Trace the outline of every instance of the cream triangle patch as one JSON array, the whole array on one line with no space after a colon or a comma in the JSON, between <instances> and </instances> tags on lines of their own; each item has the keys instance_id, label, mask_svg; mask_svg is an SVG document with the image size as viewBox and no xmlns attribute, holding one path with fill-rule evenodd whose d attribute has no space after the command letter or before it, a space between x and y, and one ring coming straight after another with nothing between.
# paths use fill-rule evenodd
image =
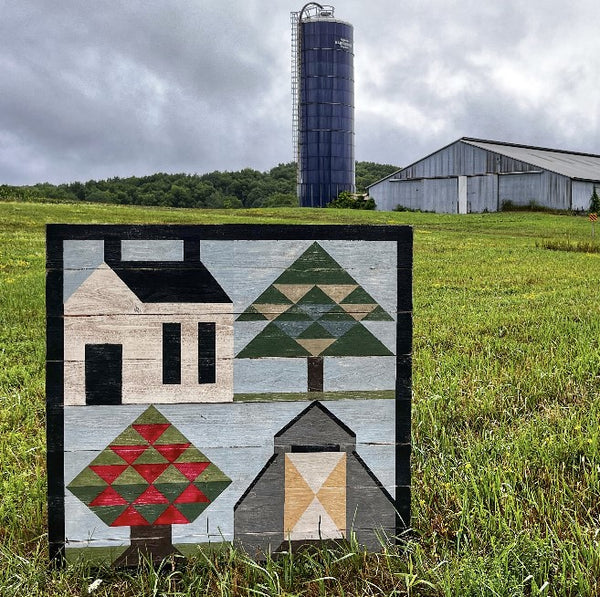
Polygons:
<instances>
[{"instance_id":1,"label":"cream triangle patch","mask_svg":"<svg viewBox=\"0 0 600 597\"><path fill-rule=\"evenodd\" d=\"M300 472L290 458L291 454L285 454L285 490L284 513L284 530L288 533L297 523L302 514L314 499L314 493Z\"/></svg>"},{"instance_id":2,"label":"cream triangle patch","mask_svg":"<svg viewBox=\"0 0 600 597\"><path fill-rule=\"evenodd\" d=\"M290 533L290 540L342 538L344 535L343 530L339 529L332 518L316 497L304 512Z\"/></svg>"},{"instance_id":3,"label":"cream triangle patch","mask_svg":"<svg viewBox=\"0 0 600 597\"><path fill-rule=\"evenodd\" d=\"M326 295L337 303L341 301L345 298L359 286L357 285L337 285L319 284L318 286Z\"/></svg>"},{"instance_id":4,"label":"cream triangle patch","mask_svg":"<svg viewBox=\"0 0 600 597\"><path fill-rule=\"evenodd\" d=\"M274 284L273 286L287 298L294 303L296 303L310 291L314 286L310 284Z\"/></svg>"},{"instance_id":5,"label":"cream triangle patch","mask_svg":"<svg viewBox=\"0 0 600 597\"><path fill-rule=\"evenodd\" d=\"M372 311L377 307L377 304L352 304L348 303L339 305L351 316L358 321L362 320L364 318Z\"/></svg>"},{"instance_id":6,"label":"cream triangle patch","mask_svg":"<svg viewBox=\"0 0 600 597\"><path fill-rule=\"evenodd\" d=\"M337 341L334 337L333 339L296 339L296 342L301 345L304 349L311 353L312 356L318 356L332 344Z\"/></svg>"},{"instance_id":7,"label":"cream triangle patch","mask_svg":"<svg viewBox=\"0 0 600 597\"><path fill-rule=\"evenodd\" d=\"M252 305L257 311L270 320L274 319L290 308L290 304L256 304L256 303Z\"/></svg>"},{"instance_id":8,"label":"cream triangle patch","mask_svg":"<svg viewBox=\"0 0 600 597\"><path fill-rule=\"evenodd\" d=\"M307 453L296 453L286 454L286 463L288 459L293 463L297 470L311 490L316 494L321 488L339 468L340 461L345 461L345 452L311 452ZM339 480L336 476L332 481L334 483ZM343 467L344 474L345 476L345 467Z\"/></svg>"}]
</instances>

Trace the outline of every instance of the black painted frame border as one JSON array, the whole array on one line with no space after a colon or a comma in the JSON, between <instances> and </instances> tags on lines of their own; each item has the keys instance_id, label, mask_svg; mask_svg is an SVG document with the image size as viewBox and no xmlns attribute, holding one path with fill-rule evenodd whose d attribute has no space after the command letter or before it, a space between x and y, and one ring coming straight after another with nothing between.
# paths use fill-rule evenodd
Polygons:
<instances>
[{"instance_id":1,"label":"black painted frame border","mask_svg":"<svg viewBox=\"0 0 600 597\"><path fill-rule=\"evenodd\" d=\"M193 246L200 240L311 240L397 241L397 321L395 423L396 445L395 471L397 524L396 529L398 535L410 526L411 504L411 472L410 463L412 363L412 288L413 232L410 226L293 225L264 224L182 225L124 224L120 225L48 224L46 230L46 373L48 511L49 559L61 565L65 560L64 436L64 409L63 240L103 240L113 247L119 240L150 240L171 239L184 240L184 247Z\"/></svg>"}]
</instances>

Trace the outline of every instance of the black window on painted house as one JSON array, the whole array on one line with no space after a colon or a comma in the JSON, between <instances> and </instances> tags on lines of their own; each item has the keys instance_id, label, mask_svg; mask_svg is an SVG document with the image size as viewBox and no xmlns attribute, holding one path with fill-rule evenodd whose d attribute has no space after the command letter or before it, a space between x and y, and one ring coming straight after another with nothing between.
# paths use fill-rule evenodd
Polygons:
<instances>
[{"instance_id":1,"label":"black window on painted house","mask_svg":"<svg viewBox=\"0 0 600 597\"><path fill-rule=\"evenodd\" d=\"M198 384L216 383L216 324L213 322L200 322L198 325Z\"/></svg>"},{"instance_id":2,"label":"black window on painted house","mask_svg":"<svg viewBox=\"0 0 600 597\"><path fill-rule=\"evenodd\" d=\"M163 323L163 341L162 350L163 384L181 384L181 323Z\"/></svg>"}]
</instances>

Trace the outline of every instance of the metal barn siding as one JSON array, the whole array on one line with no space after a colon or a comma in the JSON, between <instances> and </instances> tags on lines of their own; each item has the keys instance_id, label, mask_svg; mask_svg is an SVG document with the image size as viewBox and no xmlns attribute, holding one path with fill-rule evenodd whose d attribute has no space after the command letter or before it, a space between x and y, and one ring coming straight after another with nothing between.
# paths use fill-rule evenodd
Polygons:
<instances>
[{"instance_id":1,"label":"metal barn siding","mask_svg":"<svg viewBox=\"0 0 600 597\"><path fill-rule=\"evenodd\" d=\"M530 174L500 174L498 177L498 192L500 207L509 202L517 206L526 206L533 203L540 204L543 192L543 181L542 172Z\"/></svg>"},{"instance_id":2,"label":"metal barn siding","mask_svg":"<svg viewBox=\"0 0 600 597\"><path fill-rule=\"evenodd\" d=\"M420 208L423 211L443 213L458 213L458 178L454 177L452 178L424 179L423 189L422 204Z\"/></svg>"},{"instance_id":3,"label":"metal barn siding","mask_svg":"<svg viewBox=\"0 0 600 597\"><path fill-rule=\"evenodd\" d=\"M421 180L414 180L398 182L391 182L387 188L389 203L389 210L393 210L398 206L413 210L422 210L424 186L422 178ZM379 206L377 209L381 209Z\"/></svg>"},{"instance_id":4,"label":"metal barn siding","mask_svg":"<svg viewBox=\"0 0 600 597\"><path fill-rule=\"evenodd\" d=\"M589 208L592 195L595 187L600 194L600 184L596 184L592 182L582 181L572 181L572 202L571 209L578 211L587 211Z\"/></svg>"},{"instance_id":5,"label":"metal barn siding","mask_svg":"<svg viewBox=\"0 0 600 597\"><path fill-rule=\"evenodd\" d=\"M332 6L326 11L321 10L316 16L300 17L298 34L299 62L298 119L298 189L301 206L314 207L324 207L342 191L355 192L354 118L353 29L351 24L333 18Z\"/></svg>"},{"instance_id":6,"label":"metal barn siding","mask_svg":"<svg viewBox=\"0 0 600 597\"><path fill-rule=\"evenodd\" d=\"M490 174L467 177L467 206L468 212L477 213L486 212L494 212L498 210L498 175Z\"/></svg>"},{"instance_id":7,"label":"metal barn siding","mask_svg":"<svg viewBox=\"0 0 600 597\"><path fill-rule=\"evenodd\" d=\"M551 172L544 171L543 175L544 183L544 193L542 199L539 203L540 205L554 209L565 210L571 209L571 180L565 176Z\"/></svg>"},{"instance_id":8,"label":"metal barn siding","mask_svg":"<svg viewBox=\"0 0 600 597\"><path fill-rule=\"evenodd\" d=\"M376 210L383 211L393 211L399 205L413 210L409 198L411 194L395 188L397 185L409 185L414 181L404 182L393 182L389 180L385 180L370 189L370 196L374 199L376 206Z\"/></svg>"}]
</instances>

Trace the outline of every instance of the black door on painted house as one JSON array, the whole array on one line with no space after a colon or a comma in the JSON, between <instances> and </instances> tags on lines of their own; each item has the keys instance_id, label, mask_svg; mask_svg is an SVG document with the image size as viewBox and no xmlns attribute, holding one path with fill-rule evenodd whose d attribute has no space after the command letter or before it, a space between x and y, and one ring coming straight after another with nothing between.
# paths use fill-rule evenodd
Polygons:
<instances>
[{"instance_id":1,"label":"black door on painted house","mask_svg":"<svg viewBox=\"0 0 600 597\"><path fill-rule=\"evenodd\" d=\"M122 344L85 344L85 388L87 405L117 405L122 403Z\"/></svg>"}]
</instances>

